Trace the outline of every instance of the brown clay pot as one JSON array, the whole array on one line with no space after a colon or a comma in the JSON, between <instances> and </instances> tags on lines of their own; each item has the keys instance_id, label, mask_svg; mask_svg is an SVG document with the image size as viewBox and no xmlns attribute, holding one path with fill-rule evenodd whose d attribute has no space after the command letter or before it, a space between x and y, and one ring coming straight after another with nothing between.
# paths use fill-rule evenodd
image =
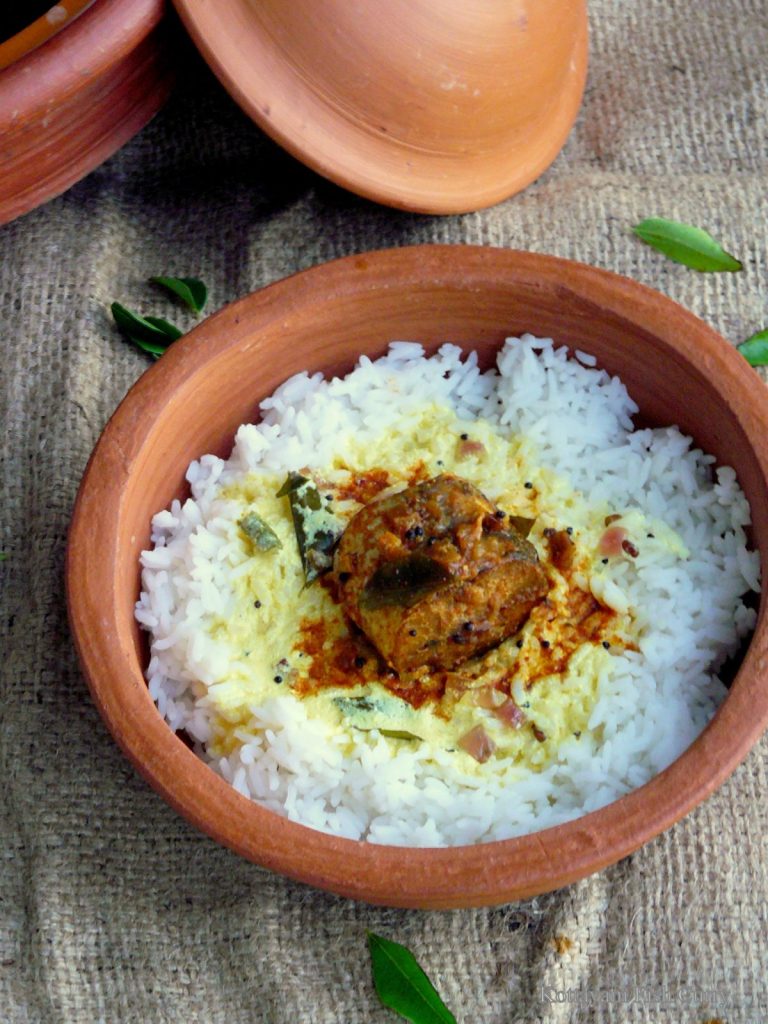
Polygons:
<instances>
[{"instance_id":1,"label":"brown clay pot","mask_svg":"<svg viewBox=\"0 0 768 1024\"><path fill-rule=\"evenodd\" d=\"M592 352L609 372L620 374L651 424L676 423L722 462L733 465L753 508L753 540L765 559L768 544L768 405L753 370L717 333L669 299L637 283L597 269L542 255L462 246L424 246L354 256L301 273L232 304L200 325L141 377L110 421L91 459L78 496L68 549L67 582L71 622L77 648L94 700L117 741L145 778L193 824L249 859L313 885L371 902L409 907L439 908L501 903L565 885L622 858L681 817L722 783L755 742L768 721L768 688L765 683L768 629L763 601L756 632L726 701L697 741L660 776L611 805L561 826L513 840L445 850L386 847L332 837L289 822L245 799L203 764L167 727L150 698L142 674L145 652L132 612L140 587L139 553L149 542L150 515L185 493L184 474L189 460L206 452L228 455L237 425L257 416L257 403L289 375L302 369L347 372L360 354L381 355L391 339L422 340L431 351L446 340L478 348L487 366L504 337L528 330Z\"/></svg>"},{"instance_id":2,"label":"brown clay pot","mask_svg":"<svg viewBox=\"0 0 768 1024\"><path fill-rule=\"evenodd\" d=\"M5 223L63 192L117 150L147 123L166 99L174 79L164 15L165 0L96 0L62 31L0 72L0 224Z\"/></svg>"},{"instance_id":3,"label":"brown clay pot","mask_svg":"<svg viewBox=\"0 0 768 1024\"><path fill-rule=\"evenodd\" d=\"M586 0L487 0L481 5L459 0L389 0L384 6L377 0L265 0L247 4L239 0L174 0L179 13L206 60L241 107L284 148L324 176L358 194L397 208L439 214L469 211L494 204L527 186L555 159L575 119L583 93L587 58Z\"/></svg>"},{"instance_id":4,"label":"brown clay pot","mask_svg":"<svg viewBox=\"0 0 768 1024\"><path fill-rule=\"evenodd\" d=\"M70 23L96 0L61 0L54 4L48 0L48 9L9 38L0 34L0 70L25 56L50 39ZM14 11L12 18L13 23L19 23L20 15ZM0 31L3 26L0 20Z\"/></svg>"}]
</instances>

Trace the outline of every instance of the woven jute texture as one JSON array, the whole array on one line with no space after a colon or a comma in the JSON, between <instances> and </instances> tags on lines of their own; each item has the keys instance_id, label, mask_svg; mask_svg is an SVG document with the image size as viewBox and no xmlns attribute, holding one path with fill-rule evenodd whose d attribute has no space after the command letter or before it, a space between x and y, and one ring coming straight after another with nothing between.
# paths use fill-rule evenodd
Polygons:
<instances>
[{"instance_id":1,"label":"woven jute texture","mask_svg":"<svg viewBox=\"0 0 768 1024\"><path fill-rule=\"evenodd\" d=\"M113 329L106 310L113 299L155 315L169 315L169 305L145 280L151 274L195 274L210 283L213 308L301 268L361 250L431 241L516 247L571 257L631 276L676 298L736 343L768 322L768 14L763 0L591 0L591 72L581 117L556 164L524 193L488 211L448 219L415 216L380 208L326 183L287 156L243 116L196 57L168 107L133 142L67 194L0 231L0 307L4 436L2 484L2 644L0 857L0 1021L4 1024L258 1024L393 1022L373 991L364 932L370 929L410 945L460 1022L634 1023L639 1022L761 1024L768 1018L766 935L768 931L768 743L763 740L723 788L684 821L620 864L556 894L496 909L434 913L377 909L315 891L245 862L188 826L141 780L116 748L89 699L69 639L63 593L65 536L78 483L101 428L148 362ZM667 261L630 236L629 226L654 214L705 226L746 264L743 274L701 275Z\"/></svg>"}]
</instances>

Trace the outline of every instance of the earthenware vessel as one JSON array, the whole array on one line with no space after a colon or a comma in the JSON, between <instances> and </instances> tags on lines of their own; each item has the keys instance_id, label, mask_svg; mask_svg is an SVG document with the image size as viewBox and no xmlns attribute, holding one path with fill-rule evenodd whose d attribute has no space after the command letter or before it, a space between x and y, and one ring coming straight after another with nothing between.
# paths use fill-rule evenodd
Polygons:
<instances>
[{"instance_id":1,"label":"earthenware vessel","mask_svg":"<svg viewBox=\"0 0 768 1024\"><path fill-rule=\"evenodd\" d=\"M61 31L0 72L0 224L9 221L64 191L108 157L145 125L166 99L173 81L172 48L168 42L164 0L97 0Z\"/></svg>"},{"instance_id":2,"label":"earthenware vessel","mask_svg":"<svg viewBox=\"0 0 768 1024\"><path fill-rule=\"evenodd\" d=\"M48 3L48 9L23 26L10 37L0 37L0 70L28 54L58 33L96 0L59 0L58 4ZM4 17L15 24L21 24L19 15L14 11L12 20L9 13Z\"/></svg>"},{"instance_id":3,"label":"earthenware vessel","mask_svg":"<svg viewBox=\"0 0 768 1024\"><path fill-rule=\"evenodd\" d=\"M768 629L763 605L751 643L725 703L693 745L661 775L611 805L563 825L516 839L453 849L414 849L381 846L335 838L288 821L242 797L198 759L164 722L151 699L142 675L148 652L132 615L140 587L139 554L149 543L151 515L188 492L183 478L189 461L207 451L227 456L238 424L256 418L258 402L288 376L304 368L338 374L350 370L360 354L380 355L392 339L421 340L430 351L447 340L479 349L487 366L505 337L530 330L593 353L605 370L620 374L650 424L676 423L702 446L735 469L753 510L752 539L764 558L768 550L768 412L763 391L746 361L706 324L661 294L609 272L546 256L488 248L428 246L357 255L303 272L226 307L178 342L138 380L107 426L89 464L77 500L68 548L67 587L73 636L93 698L118 743L151 785L194 825L251 860L315 886L376 903L407 907L440 908L502 903L557 888L617 861L675 822L723 782L756 741L768 721L768 687L765 683Z\"/></svg>"},{"instance_id":4,"label":"earthenware vessel","mask_svg":"<svg viewBox=\"0 0 768 1024\"><path fill-rule=\"evenodd\" d=\"M261 127L292 154L329 179L361 195L402 209L432 213L457 213L492 205L525 187L555 159L576 117L584 87L587 58L586 0L488 0L480 5L458 0L390 0L385 6L375 0L261 0L257 4L233 0L175 0L177 9L201 52L234 98Z\"/></svg>"}]
</instances>

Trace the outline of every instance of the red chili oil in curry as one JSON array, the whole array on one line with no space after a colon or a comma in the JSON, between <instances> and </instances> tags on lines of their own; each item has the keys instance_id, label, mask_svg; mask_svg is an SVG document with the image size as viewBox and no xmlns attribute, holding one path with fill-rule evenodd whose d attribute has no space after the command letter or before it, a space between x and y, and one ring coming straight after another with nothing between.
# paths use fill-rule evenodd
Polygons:
<instances>
[{"instance_id":1,"label":"red chili oil in curry","mask_svg":"<svg viewBox=\"0 0 768 1024\"><path fill-rule=\"evenodd\" d=\"M343 635L331 636L325 620L302 620L296 649L311 659L307 669L293 685L294 692L303 698L330 687L351 688L376 681L391 693L418 709L428 702L433 703L435 713L449 717L453 705L483 672L483 654L450 671L438 670L410 679L400 676L389 668L359 630L349 623ZM565 672L574 653L585 643L623 650L636 648L615 633L616 613L596 600L593 595L578 588L573 581L573 558L575 546L566 531L546 531L545 540L548 557L541 560L556 567L568 584L565 615L547 598L532 610L527 631L504 641L516 643L519 648L516 665L502 671L491 685L509 697L513 677L522 673L528 690L540 679ZM357 476L358 494L377 485L381 490L387 485L377 471ZM338 603L335 581L331 573L320 579L333 600ZM445 708L440 708L445 696Z\"/></svg>"},{"instance_id":2,"label":"red chili oil in curry","mask_svg":"<svg viewBox=\"0 0 768 1024\"><path fill-rule=\"evenodd\" d=\"M302 697L317 694L320 690L331 687L348 688L377 681L391 692L418 709L429 700L440 700L446 684L439 677L444 674L436 673L426 679L407 681L388 668L364 638L351 632L330 638L327 623L322 620L303 620L300 625L300 639L295 648L312 659L308 669L293 685L293 692Z\"/></svg>"},{"instance_id":3,"label":"red chili oil in curry","mask_svg":"<svg viewBox=\"0 0 768 1024\"><path fill-rule=\"evenodd\" d=\"M362 506L371 502L384 490L391 485L390 475L387 470L379 468L353 474L347 482L342 484L328 482L321 479L316 481L316 485L320 491L333 493L335 500L348 501L355 501ZM419 460L410 471L408 478L409 486L429 478L430 473L427 466L423 460Z\"/></svg>"},{"instance_id":4,"label":"red chili oil in curry","mask_svg":"<svg viewBox=\"0 0 768 1024\"><path fill-rule=\"evenodd\" d=\"M330 485L320 482L317 487L324 490L329 486L337 500L348 500L357 502L364 505L374 500L380 492L388 487L390 479L388 470L377 468L351 475L347 483L339 485L335 484Z\"/></svg>"}]
</instances>

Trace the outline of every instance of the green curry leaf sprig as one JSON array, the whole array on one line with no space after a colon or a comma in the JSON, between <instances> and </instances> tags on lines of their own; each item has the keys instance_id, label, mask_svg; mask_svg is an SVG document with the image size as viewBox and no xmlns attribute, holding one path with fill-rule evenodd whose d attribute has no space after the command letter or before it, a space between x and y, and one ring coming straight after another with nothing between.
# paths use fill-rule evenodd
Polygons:
<instances>
[{"instance_id":1,"label":"green curry leaf sprig","mask_svg":"<svg viewBox=\"0 0 768 1024\"><path fill-rule=\"evenodd\" d=\"M737 272L743 270L743 264L733 256L725 251L719 243L707 232L701 228L664 218L652 217L644 220L632 228L633 232L644 242L676 262L701 272Z\"/></svg>"},{"instance_id":2,"label":"green curry leaf sprig","mask_svg":"<svg viewBox=\"0 0 768 1024\"><path fill-rule=\"evenodd\" d=\"M698 227L659 217L654 217L643 220L632 228L634 234L647 244L674 261L701 272L737 272L743 270L743 263L727 252L722 247L709 233ZM753 367L768 366L768 329L761 329L738 345L737 349Z\"/></svg>"},{"instance_id":3,"label":"green curry leaf sprig","mask_svg":"<svg viewBox=\"0 0 768 1024\"><path fill-rule=\"evenodd\" d=\"M181 337L183 332L173 324L163 319L150 316L143 317L114 301L110 307L115 322L125 337L140 349L157 360L166 350L171 343Z\"/></svg>"},{"instance_id":4,"label":"green curry leaf sprig","mask_svg":"<svg viewBox=\"0 0 768 1024\"><path fill-rule=\"evenodd\" d=\"M194 313L199 315L203 310L207 302L208 292L206 285L200 279L187 277L180 278L165 276L156 276L149 278L150 282L158 285L176 297Z\"/></svg>"},{"instance_id":5,"label":"green curry leaf sprig","mask_svg":"<svg viewBox=\"0 0 768 1024\"><path fill-rule=\"evenodd\" d=\"M413 1024L456 1024L456 1019L445 1005L431 982L416 960L412 952L402 945L368 931L368 940L375 989L381 1002Z\"/></svg>"},{"instance_id":6,"label":"green curry leaf sprig","mask_svg":"<svg viewBox=\"0 0 768 1024\"><path fill-rule=\"evenodd\" d=\"M754 367L764 366L768 365L768 329L764 329L747 338L744 342L737 346L738 350L747 360Z\"/></svg>"},{"instance_id":7,"label":"green curry leaf sprig","mask_svg":"<svg viewBox=\"0 0 768 1024\"><path fill-rule=\"evenodd\" d=\"M182 336L184 332L174 324L162 318L147 315L143 316L125 307L117 302L113 302L110 308L116 324L126 339L155 360L159 358L173 342ZM161 286L172 295L182 301L193 313L200 315L207 301L208 291L203 282L195 278L164 277L150 277L150 282Z\"/></svg>"}]
</instances>

